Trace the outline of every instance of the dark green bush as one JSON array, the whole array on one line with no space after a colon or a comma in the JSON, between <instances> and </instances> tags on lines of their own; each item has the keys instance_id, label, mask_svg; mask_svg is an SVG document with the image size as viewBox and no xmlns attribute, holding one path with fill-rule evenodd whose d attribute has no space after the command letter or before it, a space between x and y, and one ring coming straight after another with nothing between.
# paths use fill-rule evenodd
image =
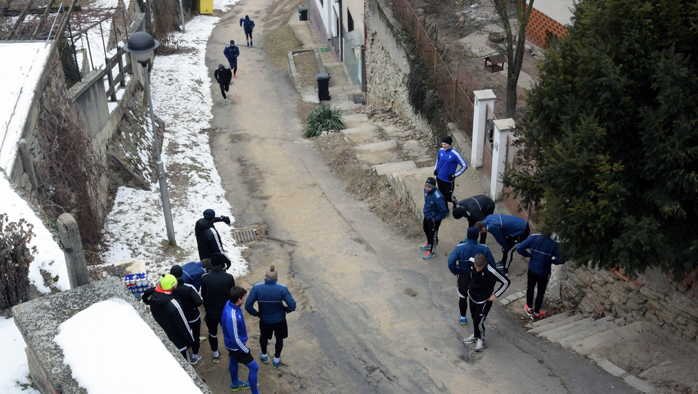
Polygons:
<instances>
[{"instance_id":1,"label":"dark green bush","mask_svg":"<svg viewBox=\"0 0 698 394\"><path fill-rule=\"evenodd\" d=\"M346 129L342 119L341 111L338 109L334 109L330 106L322 104L318 104L309 115L307 125L304 136L308 138L314 137L320 135L323 131L338 130Z\"/></svg>"}]
</instances>

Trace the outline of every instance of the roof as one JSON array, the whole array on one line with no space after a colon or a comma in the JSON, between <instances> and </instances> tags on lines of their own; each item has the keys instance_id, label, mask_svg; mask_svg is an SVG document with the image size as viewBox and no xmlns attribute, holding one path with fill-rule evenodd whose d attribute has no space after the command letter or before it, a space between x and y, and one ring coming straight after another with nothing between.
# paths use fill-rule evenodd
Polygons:
<instances>
[{"instance_id":1,"label":"roof","mask_svg":"<svg viewBox=\"0 0 698 394\"><path fill-rule=\"evenodd\" d=\"M534 0L533 4L533 8L537 10L563 25L570 25L573 14L572 10L573 10L575 2L574 0Z\"/></svg>"}]
</instances>

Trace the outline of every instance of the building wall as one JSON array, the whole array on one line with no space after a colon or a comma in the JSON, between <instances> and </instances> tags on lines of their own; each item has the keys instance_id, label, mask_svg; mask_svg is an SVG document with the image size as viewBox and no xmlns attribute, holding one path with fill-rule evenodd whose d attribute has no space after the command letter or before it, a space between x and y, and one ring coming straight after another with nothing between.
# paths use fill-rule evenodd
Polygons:
<instances>
[{"instance_id":1,"label":"building wall","mask_svg":"<svg viewBox=\"0 0 698 394\"><path fill-rule=\"evenodd\" d=\"M542 48L548 48L550 43L548 35L551 34L558 38L562 38L568 34L567 29L560 23L540 11L534 7L531 14L526 30L526 36L527 40Z\"/></svg>"}]
</instances>

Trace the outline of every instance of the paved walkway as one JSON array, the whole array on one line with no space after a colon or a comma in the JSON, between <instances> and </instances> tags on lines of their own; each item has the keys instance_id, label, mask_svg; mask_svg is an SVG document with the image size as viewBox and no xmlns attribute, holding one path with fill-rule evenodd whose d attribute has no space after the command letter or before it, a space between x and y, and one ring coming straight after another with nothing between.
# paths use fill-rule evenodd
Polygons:
<instances>
[{"instance_id":1,"label":"paved walkway","mask_svg":"<svg viewBox=\"0 0 698 394\"><path fill-rule=\"evenodd\" d=\"M213 86L215 126L221 130L212 136L211 147L239 228L261 222L269 226L269 236L247 251L252 273L236 282L247 287L261 280L268 264L276 264L282 272L280 281L287 284L299 303L298 311L288 315L290 337L286 342L280 369L274 371L270 365L260 365L260 392L290 393L302 390L315 393L434 393L439 392L500 393L632 393L632 389L588 360L527 334L496 305L488 319L487 349L477 354L461 343L473 330L459 325L454 278L447 269L445 254L424 263L418 240L405 240L376 218L365 205L344 192L345 186L336 179L310 141L303 139L296 110L299 97L285 71L276 71L263 53L263 13L271 0L243 0L220 22L208 44L207 65L211 70L222 61L222 49L231 37L244 43L237 20L247 13L256 21L255 48L241 47L238 76L231 88L232 103L224 107L217 88ZM196 369L215 392L228 391L227 363L211 364L207 342L203 344L203 361ZM441 251L451 250L463 236L465 222L448 219L443 226ZM473 171L469 171L457 189L461 196L483 192ZM252 352L258 359L257 320L246 315ZM519 275L522 268L514 268L513 276Z\"/></svg>"}]
</instances>

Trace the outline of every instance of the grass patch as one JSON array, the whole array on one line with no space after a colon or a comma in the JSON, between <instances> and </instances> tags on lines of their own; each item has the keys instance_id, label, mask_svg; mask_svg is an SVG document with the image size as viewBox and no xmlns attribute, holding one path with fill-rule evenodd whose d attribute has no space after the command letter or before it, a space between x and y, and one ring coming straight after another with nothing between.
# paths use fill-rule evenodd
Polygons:
<instances>
[{"instance_id":1,"label":"grass patch","mask_svg":"<svg viewBox=\"0 0 698 394\"><path fill-rule=\"evenodd\" d=\"M295 35L291 27L286 23L282 23L276 28L265 35L265 50L268 56L277 70L288 70L288 51L294 49L301 48L302 44Z\"/></svg>"},{"instance_id":2,"label":"grass patch","mask_svg":"<svg viewBox=\"0 0 698 394\"><path fill-rule=\"evenodd\" d=\"M315 76L319 71L317 60L315 56L315 52L311 50L306 52L297 53L294 57L294 62L297 69L301 87L310 86L314 86L316 83Z\"/></svg>"}]
</instances>

